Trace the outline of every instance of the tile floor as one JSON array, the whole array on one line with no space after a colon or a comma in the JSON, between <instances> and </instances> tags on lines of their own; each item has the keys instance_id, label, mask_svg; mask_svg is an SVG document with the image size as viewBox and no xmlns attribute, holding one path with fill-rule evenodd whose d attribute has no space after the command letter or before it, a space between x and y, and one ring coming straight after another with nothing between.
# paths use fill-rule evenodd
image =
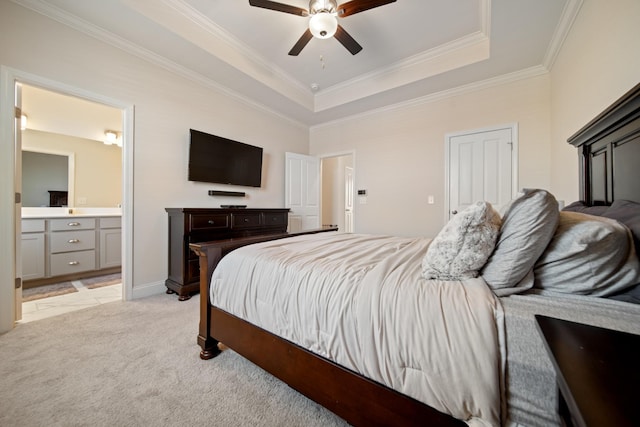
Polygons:
<instances>
[{"instance_id":1,"label":"tile floor","mask_svg":"<svg viewBox=\"0 0 640 427\"><path fill-rule=\"evenodd\" d=\"M77 292L26 302L22 303L22 319L18 323L24 323L54 316L110 302L122 300L122 285L118 284L92 289L85 288L80 281L72 281L73 285L77 288Z\"/></svg>"}]
</instances>

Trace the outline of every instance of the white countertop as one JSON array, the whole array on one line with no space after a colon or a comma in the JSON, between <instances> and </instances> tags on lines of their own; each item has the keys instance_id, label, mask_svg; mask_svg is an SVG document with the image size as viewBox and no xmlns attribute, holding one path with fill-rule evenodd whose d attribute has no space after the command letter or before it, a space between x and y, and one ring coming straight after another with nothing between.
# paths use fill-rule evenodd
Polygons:
<instances>
[{"instance_id":1,"label":"white countertop","mask_svg":"<svg viewBox=\"0 0 640 427\"><path fill-rule=\"evenodd\" d=\"M23 207L21 215L22 219L39 218L56 218L79 217L118 217L122 215L122 211L121 208L81 208L57 207Z\"/></svg>"}]
</instances>

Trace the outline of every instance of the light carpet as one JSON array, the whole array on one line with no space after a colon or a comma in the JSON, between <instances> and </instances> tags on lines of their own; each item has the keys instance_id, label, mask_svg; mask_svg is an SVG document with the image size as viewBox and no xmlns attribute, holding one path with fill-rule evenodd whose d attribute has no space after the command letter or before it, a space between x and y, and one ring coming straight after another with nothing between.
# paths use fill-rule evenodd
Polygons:
<instances>
[{"instance_id":1,"label":"light carpet","mask_svg":"<svg viewBox=\"0 0 640 427\"><path fill-rule=\"evenodd\" d=\"M0 337L0 426L197 426L346 426L344 421L230 350L209 361L201 361L196 341L198 322L199 296L180 302L168 295L163 294L130 302L115 302L21 325Z\"/></svg>"}]
</instances>

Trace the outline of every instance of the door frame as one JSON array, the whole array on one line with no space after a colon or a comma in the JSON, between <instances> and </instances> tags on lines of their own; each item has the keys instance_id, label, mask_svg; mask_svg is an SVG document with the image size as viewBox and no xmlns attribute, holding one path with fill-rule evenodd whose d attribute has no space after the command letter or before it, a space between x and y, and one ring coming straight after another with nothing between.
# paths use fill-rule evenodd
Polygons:
<instances>
[{"instance_id":1,"label":"door frame","mask_svg":"<svg viewBox=\"0 0 640 427\"><path fill-rule=\"evenodd\" d=\"M353 221L352 219L353 228L352 232L355 233L356 227L356 212L355 193L355 189L357 186L357 173L356 158L356 154L355 150L345 150L347 151L342 151L317 155L321 162L321 176L323 171L322 163L323 159L340 157L351 156L352 160L353 178L353 184L354 188L352 204L352 211ZM320 179L321 184L320 193L321 191L320 203L320 210L322 213L322 196L323 192L322 185L322 179Z\"/></svg>"},{"instance_id":2,"label":"door frame","mask_svg":"<svg viewBox=\"0 0 640 427\"><path fill-rule=\"evenodd\" d=\"M456 137L480 133L490 132L508 129L511 131L512 141L512 198L516 197L518 190L518 179L519 175L518 168L519 151L518 132L518 123L514 122L501 125L491 126L483 128L454 132L445 134L444 140L445 148L445 188L444 207L443 211L445 224L450 220L449 213L450 194L449 190L450 182L450 150L451 140Z\"/></svg>"},{"instance_id":3,"label":"door frame","mask_svg":"<svg viewBox=\"0 0 640 427\"><path fill-rule=\"evenodd\" d=\"M123 199L122 214L122 260L123 300L131 300L133 295L133 164L134 148L133 144L134 114L134 105L63 83L5 66L0 66L0 160L0 178L0 216L9 220L2 221L0 227L0 282L0 334L13 328L16 314L14 305L16 270L16 239L20 231L20 223L17 219L15 198L16 190L15 167L14 118L15 84L21 83L103 104L122 110L123 131L122 164L123 182L122 195Z\"/></svg>"}]
</instances>

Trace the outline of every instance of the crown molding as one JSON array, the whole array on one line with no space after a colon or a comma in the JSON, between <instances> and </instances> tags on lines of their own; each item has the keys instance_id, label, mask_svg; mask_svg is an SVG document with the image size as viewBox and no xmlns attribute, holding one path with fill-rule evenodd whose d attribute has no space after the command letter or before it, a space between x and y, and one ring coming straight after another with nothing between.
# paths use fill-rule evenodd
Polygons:
<instances>
[{"instance_id":1,"label":"crown molding","mask_svg":"<svg viewBox=\"0 0 640 427\"><path fill-rule=\"evenodd\" d=\"M338 125L345 122L375 115L388 113L407 108L429 104L456 96L462 95L498 86L547 74L550 71L541 65L538 65L514 72L445 90L410 100L374 109L361 113L343 117L339 119L330 121L310 127L310 132L327 127Z\"/></svg>"},{"instance_id":2,"label":"crown molding","mask_svg":"<svg viewBox=\"0 0 640 427\"><path fill-rule=\"evenodd\" d=\"M80 32L135 56L174 74L204 86L226 96L233 98L246 105L282 119L298 127L308 129L308 125L292 118L253 100L213 80L129 41L84 20L68 13L42 0L10 0L15 3Z\"/></svg>"},{"instance_id":3,"label":"crown molding","mask_svg":"<svg viewBox=\"0 0 640 427\"><path fill-rule=\"evenodd\" d=\"M560 51L572 27L583 4L583 0L568 0L566 3L559 21L556 27L544 58L542 64L547 69L551 70Z\"/></svg>"},{"instance_id":4,"label":"crown molding","mask_svg":"<svg viewBox=\"0 0 640 427\"><path fill-rule=\"evenodd\" d=\"M389 66L361 75L319 91L315 95L315 103L314 112L322 111L391 89L448 71L475 63L490 58L491 0L480 0L478 14L480 29L475 32L451 41L397 62Z\"/></svg>"},{"instance_id":5,"label":"crown molding","mask_svg":"<svg viewBox=\"0 0 640 427\"><path fill-rule=\"evenodd\" d=\"M313 95L307 87L303 85L296 79L255 51L190 5L184 0L122 0L128 7L135 10L186 40L190 42L258 82L268 87L310 111L313 106Z\"/></svg>"},{"instance_id":6,"label":"crown molding","mask_svg":"<svg viewBox=\"0 0 640 427\"><path fill-rule=\"evenodd\" d=\"M389 67L359 76L318 92L315 97L316 102L314 112L325 110L411 83L484 60L488 59L490 55L490 39L480 31L467 36L439 46L430 50L396 63Z\"/></svg>"}]
</instances>

